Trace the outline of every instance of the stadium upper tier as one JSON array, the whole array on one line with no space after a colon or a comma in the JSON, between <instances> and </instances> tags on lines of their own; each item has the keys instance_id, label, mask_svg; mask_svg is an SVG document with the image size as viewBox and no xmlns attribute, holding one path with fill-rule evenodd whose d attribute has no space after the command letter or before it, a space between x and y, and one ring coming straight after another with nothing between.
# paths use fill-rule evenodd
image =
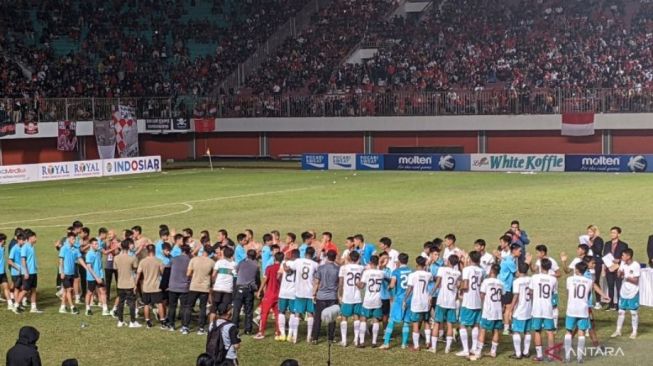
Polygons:
<instances>
[{"instance_id":1,"label":"stadium upper tier","mask_svg":"<svg viewBox=\"0 0 653 366\"><path fill-rule=\"evenodd\" d=\"M265 0L89 1L16 1L0 1L0 97L101 97L212 96L228 114L259 114L244 109L290 110L298 103L304 115L333 98L353 100L351 108L362 110L365 103L390 95L412 108L421 97L402 97L406 95L436 95L445 100L492 90L487 98L497 98L496 109L519 113L556 110L558 88L584 94L591 89L615 90L614 94L629 98L647 93L653 86L653 5L650 0L433 0L425 10L399 17L394 12L405 1L381 0L320 0L321 8L310 20L310 25L287 39L268 58L242 79L240 90L224 90L219 87L282 24L296 15L308 2L300 0ZM358 49L368 49L374 56L347 63ZM539 101L532 103L518 102L523 108L504 107L511 99ZM473 111L487 111L492 108L474 107ZM614 108L603 104L605 112Z\"/></svg>"}]
</instances>

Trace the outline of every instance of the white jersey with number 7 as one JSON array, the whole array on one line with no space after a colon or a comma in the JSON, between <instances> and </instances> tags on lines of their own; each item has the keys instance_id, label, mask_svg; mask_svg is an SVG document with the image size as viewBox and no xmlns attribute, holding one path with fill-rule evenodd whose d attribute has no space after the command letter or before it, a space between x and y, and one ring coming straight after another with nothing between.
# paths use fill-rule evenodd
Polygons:
<instances>
[{"instance_id":1,"label":"white jersey with number 7","mask_svg":"<svg viewBox=\"0 0 653 366\"><path fill-rule=\"evenodd\" d=\"M414 313L421 313L429 311L429 309L431 294L428 290L429 283L432 282L432 277L431 273L423 270L418 270L410 274L409 274L407 283L409 287L412 287L410 311Z\"/></svg>"}]
</instances>

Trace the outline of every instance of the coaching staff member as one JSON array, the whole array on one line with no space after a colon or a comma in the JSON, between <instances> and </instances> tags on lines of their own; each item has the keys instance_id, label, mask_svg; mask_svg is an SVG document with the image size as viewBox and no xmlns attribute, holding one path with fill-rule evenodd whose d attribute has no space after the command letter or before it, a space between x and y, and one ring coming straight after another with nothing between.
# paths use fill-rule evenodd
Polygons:
<instances>
[{"instance_id":1,"label":"coaching staff member","mask_svg":"<svg viewBox=\"0 0 653 366\"><path fill-rule=\"evenodd\" d=\"M233 316L232 321L238 328L240 320L240 312L243 305L245 314L244 333L249 336L252 332L253 325L254 296L260 285L260 267L258 263L256 250L248 249L246 259L239 263L236 267L237 275L236 286L233 301Z\"/></svg>"},{"instance_id":2,"label":"coaching staff member","mask_svg":"<svg viewBox=\"0 0 653 366\"><path fill-rule=\"evenodd\" d=\"M335 263L337 255L337 251L329 250L326 255L327 260L325 264L319 266L315 274L314 298L316 302L316 308L311 338L313 344L317 344L320 331L322 311L327 308L333 305L337 304L337 297L339 282L339 267ZM335 320L328 324L328 341L331 342L334 340L335 326Z\"/></svg>"}]
</instances>

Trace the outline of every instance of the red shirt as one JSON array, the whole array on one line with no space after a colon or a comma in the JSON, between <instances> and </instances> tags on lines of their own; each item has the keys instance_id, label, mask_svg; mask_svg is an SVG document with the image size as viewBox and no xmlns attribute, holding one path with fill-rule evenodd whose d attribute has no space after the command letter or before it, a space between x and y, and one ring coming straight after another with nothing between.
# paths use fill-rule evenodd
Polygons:
<instances>
[{"instance_id":1,"label":"red shirt","mask_svg":"<svg viewBox=\"0 0 653 366\"><path fill-rule=\"evenodd\" d=\"M337 255L339 252L337 245L332 242L327 242L326 244L325 242L323 249L325 253L332 250L336 252Z\"/></svg>"},{"instance_id":2,"label":"red shirt","mask_svg":"<svg viewBox=\"0 0 653 366\"><path fill-rule=\"evenodd\" d=\"M277 275L280 268L280 263L275 263L267 267L265 273L265 277L267 278L266 287L264 295L264 299L272 300L276 300L279 296L280 286L280 281Z\"/></svg>"}]
</instances>

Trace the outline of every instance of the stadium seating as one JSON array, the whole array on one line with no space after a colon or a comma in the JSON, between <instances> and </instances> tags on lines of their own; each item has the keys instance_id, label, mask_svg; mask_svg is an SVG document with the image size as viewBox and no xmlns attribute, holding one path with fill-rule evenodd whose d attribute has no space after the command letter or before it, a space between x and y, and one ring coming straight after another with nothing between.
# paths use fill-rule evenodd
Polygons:
<instances>
[{"instance_id":1,"label":"stadium seating","mask_svg":"<svg viewBox=\"0 0 653 366\"><path fill-rule=\"evenodd\" d=\"M99 97L184 97L186 109L195 115L195 103L200 96L213 96L213 101L196 103L222 116L281 116L559 113L565 109L564 97L585 98L584 109L599 112L637 112L653 110L650 92L653 85L653 5L650 0L434 0L427 10L405 17L392 17L401 0L332 0L313 17L311 26L288 40L248 77L240 91L220 90L220 85L282 24L307 4L302 0L138 1L37 1L0 2L0 98ZM358 63L345 62L355 51L367 49L375 55Z\"/></svg>"}]
</instances>

